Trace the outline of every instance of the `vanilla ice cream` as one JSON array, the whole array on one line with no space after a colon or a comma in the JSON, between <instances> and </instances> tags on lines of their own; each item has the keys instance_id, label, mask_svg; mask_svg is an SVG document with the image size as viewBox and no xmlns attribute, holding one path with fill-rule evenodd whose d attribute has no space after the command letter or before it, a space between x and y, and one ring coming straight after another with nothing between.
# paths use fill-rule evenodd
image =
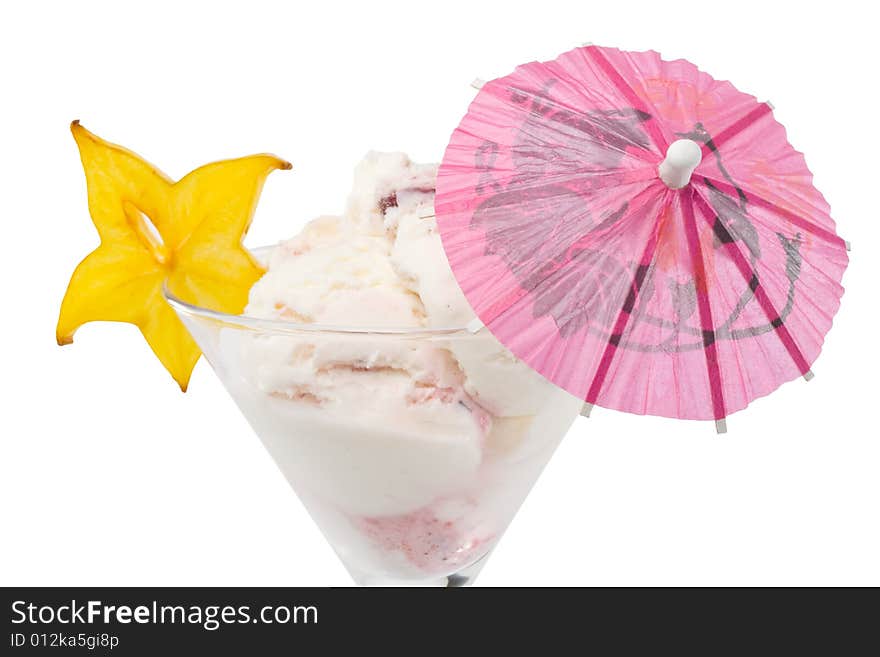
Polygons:
<instances>
[{"instance_id":1,"label":"vanilla ice cream","mask_svg":"<svg viewBox=\"0 0 880 657\"><path fill-rule=\"evenodd\" d=\"M436 166L414 164L403 154L370 153L356 169L352 192L343 215L315 218L294 238L278 245L269 256L267 273L252 287L246 316L290 321L291 332L225 334L223 351L240 354L239 377L227 377L231 391L284 472L351 571L396 580L417 580L448 575L481 558L500 536L564 432L579 411L581 402L555 387L512 356L484 329L473 335L463 329L475 317L449 269L432 212Z\"/></svg>"}]
</instances>

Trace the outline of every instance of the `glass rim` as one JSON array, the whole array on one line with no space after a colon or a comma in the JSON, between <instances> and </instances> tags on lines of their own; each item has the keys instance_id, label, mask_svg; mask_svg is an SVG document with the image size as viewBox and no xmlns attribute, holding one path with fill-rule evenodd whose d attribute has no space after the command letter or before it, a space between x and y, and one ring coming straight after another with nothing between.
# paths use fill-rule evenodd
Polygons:
<instances>
[{"instance_id":1,"label":"glass rim","mask_svg":"<svg viewBox=\"0 0 880 657\"><path fill-rule=\"evenodd\" d=\"M351 336L355 335L401 337L413 338L418 337L474 337L488 332L479 322L477 328L466 326L440 327L347 326L297 322L278 318L263 318L245 314L234 314L210 309L187 301L174 294L169 288L167 278L162 285L162 294L167 303L178 313L233 327L256 331L293 334L333 334ZM264 263L267 256L277 245L268 245L248 250L259 262Z\"/></svg>"}]
</instances>

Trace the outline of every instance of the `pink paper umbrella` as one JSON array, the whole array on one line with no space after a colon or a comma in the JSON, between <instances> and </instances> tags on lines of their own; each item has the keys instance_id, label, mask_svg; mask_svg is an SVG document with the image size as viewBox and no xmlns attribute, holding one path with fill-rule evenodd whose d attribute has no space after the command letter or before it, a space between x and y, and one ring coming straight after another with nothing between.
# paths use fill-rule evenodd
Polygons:
<instances>
[{"instance_id":1,"label":"pink paper umbrella","mask_svg":"<svg viewBox=\"0 0 880 657\"><path fill-rule=\"evenodd\" d=\"M552 62L524 64L512 74L485 84L451 138L439 174L435 209L447 256L460 286L482 322L513 353L550 380L591 404L637 413L692 419L714 419L721 432L725 417L797 376L808 377L844 291L840 282L848 261L845 242L837 236L827 203L814 186L803 156L788 143L784 128L774 120L770 106L702 72L686 60L665 61L655 52L630 52L592 46L571 50Z\"/></svg>"}]
</instances>

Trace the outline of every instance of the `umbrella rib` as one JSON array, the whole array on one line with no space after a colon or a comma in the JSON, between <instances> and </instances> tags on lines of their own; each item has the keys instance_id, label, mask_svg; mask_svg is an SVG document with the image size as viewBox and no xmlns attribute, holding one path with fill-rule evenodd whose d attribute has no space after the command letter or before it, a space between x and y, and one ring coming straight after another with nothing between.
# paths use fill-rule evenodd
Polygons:
<instances>
[{"instance_id":1,"label":"umbrella rib","mask_svg":"<svg viewBox=\"0 0 880 657\"><path fill-rule=\"evenodd\" d=\"M630 290L619 312L585 399L587 403L595 405L599 394L607 376L613 357L622 339L623 333L635 307L637 298L652 263L658 242L660 222L657 221L637 267ZM658 216L662 216L672 199L668 197L659 211Z\"/></svg>"},{"instance_id":2,"label":"umbrella rib","mask_svg":"<svg viewBox=\"0 0 880 657\"><path fill-rule=\"evenodd\" d=\"M756 273L749 264L747 259L737 245L735 239L719 219L717 215L706 200L701 194L695 193L695 205L699 206L703 218L712 229L718 240L724 246L753 293L780 340L802 375L807 376L810 370L810 366L794 340L784 321L767 294Z\"/></svg>"},{"instance_id":3,"label":"umbrella rib","mask_svg":"<svg viewBox=\"0 0 880 657\"><path fill-rule=\"evenodd\" d=\"M734 137L764 116L770 114L772 110L767 103L762 103L716 135L714 138L702 145L703 157L707 156L713 150L713 146L716 149L733 137Z\"/></svg>"},{"instance_id":4,"label":"umbrella rib","mask_svg":"<svg viewBox=\"0 0 880 657\"><path fill-rule=\"evenodd\" d=\"M811 222L805 218L780 206L748 189L742 188L748 202L779 214L800 228L835 245L845 248L845 241L837 235ZM729 183L706 175L701 175L704 183L732 195L737 195L737 188Z\"/></svg>"},{"instance_id":5,"label":"umbrella rib","mask_svg":"<svg viewBox=\"0 0 880 657\"><path fill-rule=\"evenodd\" d=\"M693 266L698 309L702 331L704 351L708 373L714 417L716 421L723 420L726 415L714 327L708 292L704 261L694 215L694 190L690 185L679 191L684 218L684 224L688 246Z\"/></svg>"},{"instance_id":6,"label":"umbrella rib","mask_svg":"<svg viewBox=\"0 0 880 657\"><path fill-rule=\"evenodd\" d=\"M668 146L665 139L660 130L655 115L647 110L643 102L632 87L614 66L601 52L600 48L590 45L586 50L608 79L635 109L642 111L650 117L645 126L654 145L661 154L665 154Z\"/></svg>"}]
</instances>

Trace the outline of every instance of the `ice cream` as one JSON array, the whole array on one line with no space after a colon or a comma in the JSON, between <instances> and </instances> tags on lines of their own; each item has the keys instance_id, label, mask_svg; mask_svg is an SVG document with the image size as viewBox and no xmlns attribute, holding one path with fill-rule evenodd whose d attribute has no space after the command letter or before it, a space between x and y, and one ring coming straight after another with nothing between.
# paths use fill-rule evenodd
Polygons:
<instances>
[{"instance_id":1,"label":"ice cream","mask_svg":"<svg viewBox=\"0 0 880 657\"><path fill-rule=\"evenodd\" d=\"M286 320L309 326L283 334L250 335L239 331L223 336L225 353L239 353L241 375L227 384L284 472L350 570L400 580L418 580L449 575L484 556L503 531L581 404L515 359L485 329L475 334L462 330L474 317L448 266L432 212L436 166L415 164L402 154L370 153L356 169L353 189L343 215L315 218L295 237L277 246L268 259L268 272L251 288L247 316Z\"/></svg>"}]
</instances>

